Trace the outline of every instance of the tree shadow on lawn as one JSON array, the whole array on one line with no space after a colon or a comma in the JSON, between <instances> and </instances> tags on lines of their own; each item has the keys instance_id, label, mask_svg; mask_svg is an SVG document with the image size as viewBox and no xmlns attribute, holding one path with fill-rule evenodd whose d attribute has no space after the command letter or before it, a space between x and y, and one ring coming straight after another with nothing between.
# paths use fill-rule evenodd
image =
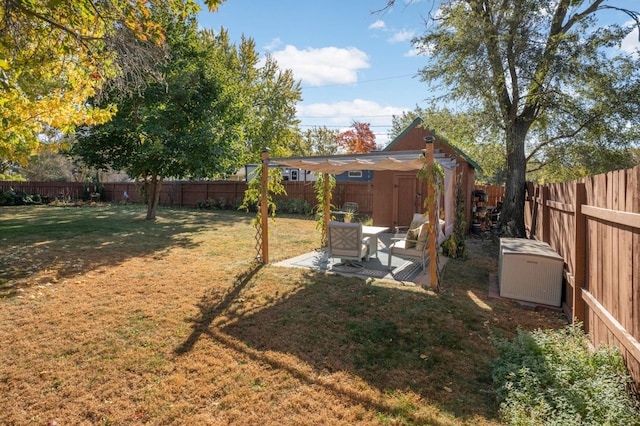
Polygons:
<instances>
[{"instance_id":1,"label":"tree shadow on lawn","mask_svg":"<svg viewBox=\"0 0 640 426\"><path fill-rule=\"evenodd\" d=\"M175 209L159 209L157 221L144 220L146 207L141 205L114 206L109 205L101 207L71 207L32 206L3 208L0 215L0 297L17 295L18 289L30 286L30 277L46 275L48 279L58 280L75 276L90 270L96 270L102 267L113 267L131 258L152 255L156 258L164 256L171 247L192 249L200 244L192 240L195 234L206 228L210 230L223 229L241 221L249 223L252 217L241 213L218 213Z\"/></svg>"},{"instance_id":2,"label":"tree shadow on lawn","mask_svg":"<svg viewBox=\"0 0 640 426\"><path fill-rule=\"evenodd\" d=\"M304 272L303 280L308 284L277 299L274 304L260 309L229 308L235 299L249 300L251 295L241 293L256 271L240 277L223 299L205 296L198 305L202 316L194 323L194 331L176 353L183 354L191 349L196 341L205 335L277 369L283 369L302 381L318 384L318 378L341 372L354 374L385 394L410 390L432 404L460 419L480 416L489 419L496 417L493 387L487 362L491 344L488 330L481 325L491 316L479 308L474 312L467 312L464 319L459 318L460 311L475 306L467 300L463 307L456 304L455 299L444 299L435 293L416 287L371 283L355 278L337 277L314 272ZM346 392L337 385L333 391L377 411L397 415L397 409L359 396L355 390ZM269 355L271 351L295 356L300 365L286 365ZM484 335L473 342L468 342L470 330ZM400 414L412 421L422 421L412 417L412 408ZM224 314L226 321L214 320ZM305 372L309 367L315 372L311 375ZM324 381L324 386L333 386Z\"/></svg>"}]
</instances>

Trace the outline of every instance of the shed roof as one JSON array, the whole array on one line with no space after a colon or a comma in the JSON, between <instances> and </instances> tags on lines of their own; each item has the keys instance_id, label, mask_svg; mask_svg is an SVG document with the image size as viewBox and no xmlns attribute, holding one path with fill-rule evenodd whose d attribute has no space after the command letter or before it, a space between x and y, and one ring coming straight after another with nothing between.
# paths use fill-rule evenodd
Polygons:
<instances>
[{"instance_id":1,"label":"shed roof","mask_svg":"<svg viewBox=\"0 0 640 426\"><path fill-rule=\"evenodd\" d=\"M479 164L473 160L461 150L452 144L445 138L441 136L438 136L434 130L430 130L439 142L443 143L447 145L459 155L475 169L480 171L482 170ZM419 126L424 126L424 120L418 116L412 123L408 126L392 141L385 147L383 151L388 151L395 145L412 129Z\"/></svg>"}]
</instances>

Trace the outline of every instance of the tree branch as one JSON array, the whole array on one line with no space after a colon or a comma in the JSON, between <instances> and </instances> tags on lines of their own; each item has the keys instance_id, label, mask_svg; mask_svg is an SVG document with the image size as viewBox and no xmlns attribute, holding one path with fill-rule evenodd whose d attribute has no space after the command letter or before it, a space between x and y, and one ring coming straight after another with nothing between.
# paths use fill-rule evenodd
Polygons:
<instances>
[{"instance_id":1,"label":"tree branch","mask_svg":"<svg viewBox=\"0 0 640 426\"><path fill-rule=\"evenodd\" d=\"M549 145L559 140L564 139L575 137L579 133L590 123L596 118L593 116L583 123L576 129L570 133L562 134L549 138L547 141L543 142L536 146L530 154L526 157L525 161L527 162L544 147Z\"/></svg>"},{"instance_id":2,"label":"tree branch","mask_svg":"<svg viewBox=\"0 0 640 426\"><path fill-rule=\"evenodd\" d=\"M9 0L9 3L14 6L24 14L38 19L43 21L56 28L74 37L83 42L86 41L97 41L104 39L101 37L86 36L79 33L74 30L63 25L55 21L24 6L21 2L17 2Z\"/></svg>"}]
</instances>

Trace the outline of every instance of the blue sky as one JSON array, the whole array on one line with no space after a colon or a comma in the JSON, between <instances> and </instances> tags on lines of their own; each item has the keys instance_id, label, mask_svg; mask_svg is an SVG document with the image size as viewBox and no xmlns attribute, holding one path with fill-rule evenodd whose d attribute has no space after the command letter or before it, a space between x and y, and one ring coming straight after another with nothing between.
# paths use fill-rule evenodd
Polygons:
<instances>
[{"instance_id":1,"label":"blue sky","mask_svg":"<svg viewBox=\"0 0 640 426\"><path fill-rule=\"evenodd\" d=\"M410 39L423 34L425 21L431 9L431 1L413 0L397 0L398 5L381 13L371 13L386 6L386 0L226 0L215 13L202 12L198 19L202 27L217 30L221 27L227 29L232 40L239 41L242 35L253 39L262 58L268 52L277 60L280 68L292 69L296 79L301 81L303 101L298 104L298 116L303 130L313 126L325 126L345 131L353 121L370 123L378 144L383 146L388 143L387 133L393 116L426 104L425 99L429 97L428 86L416 77L418 70L425 65L425 57L416 56ZM622 47L629 50L639 47L637 29ZM612 2L619 6L637 7L637 0L621 0ZM627 21L619 16L618 22Z\"/></svg>"}]
</instances>

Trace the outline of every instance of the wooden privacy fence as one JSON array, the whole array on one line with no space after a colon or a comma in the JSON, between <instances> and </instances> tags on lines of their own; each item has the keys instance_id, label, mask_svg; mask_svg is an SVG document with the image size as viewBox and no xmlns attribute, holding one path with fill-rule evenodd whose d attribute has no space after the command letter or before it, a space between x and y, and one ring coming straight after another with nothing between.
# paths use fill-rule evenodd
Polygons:
<instances>
[{"instance_id":1,"label":"wooden privacy fence","mask_svg":"<svg viewBox=\"0 0 640 426\"><path fill-rule=\"evenodd\" d=\"M31 182L9 181L0 181L0 191L7 191L12 190L18 193L23 193L31 195L39 195L47 198L52 201L56 199L63 200L74 200L83 199L85 190L93 191L94 186L91 184L86 184L79 182Z\"/></svg>"},{"instance_id":2,"label":"wooden privacy fence","mask_svg":"<svg viewBox=\"0 0 640 426\"><path fill-rule=\"evenodd\" d=\"M564 274L563 308L569 318L581 321L593 342L611 344L619 347L636 386L640 385L640 194L640 166L632 169L612 172L573 182L543 185L528 184L525 214L525 222L529 237L549 243L552 248L564 258L565 265Z\"/></svg>"},{"instance_id":3,"label":"wooden privacy fence","mask_svg":"<svg viewBox=\"0 0 640 426\"><path fill-rule=\"evenodd\" d=\"M210 200L216 201L220 205L234 206L243 199L247 184L243 181L226 181L192 182L171 181L163 183L160 198L160 205L195 207L198 202ZM337 182L333 192L332 204L339 207L346 201L358 203L358 214L364 216L371 216L373 211L373 195L371 182ZM318 203L312 181L303 182L289 181L282 182L287 194L274 197L283 200L304 200L314 208ZM121 183L105 183L105 193L107 201L116 201L123 200L125 190L131 202L139 202L141 198L137 184L133 182L125 182Z\"/></svg>"},{"instance_id":4,"label":"wooden privacy fence","mask_svg":"<svg viewBox=\"0 0 640 426\"><path fill-rule=\"evenodd\" d=\"M202 182L180 181L165 181L162 186L160 198L160 204L170 206L195 207L198 202L213 200L219 205L231 207L236 206L243 198L248 183L241 181L212 181ZM86 198L84 193L88 188L90 193L95 190L94 184L70 182L16 182L0 181L0 191L5 191L10 189L32 195L38 194L53 199L78 200ZM373 211L373 201L372 182L350 182L337 182L333 192L332 204L338 208L345 202L356 202L358 206L358 214L362 216L371 216ZM141 185L135 182L112 182L103 184L105 201L112 202L127 201L136 203L142 201ZM303 200L313 207L318 204L312 182L282 181L287 192L286 196L277 196L276 199Z\"/></svg>"}]
</instances>

